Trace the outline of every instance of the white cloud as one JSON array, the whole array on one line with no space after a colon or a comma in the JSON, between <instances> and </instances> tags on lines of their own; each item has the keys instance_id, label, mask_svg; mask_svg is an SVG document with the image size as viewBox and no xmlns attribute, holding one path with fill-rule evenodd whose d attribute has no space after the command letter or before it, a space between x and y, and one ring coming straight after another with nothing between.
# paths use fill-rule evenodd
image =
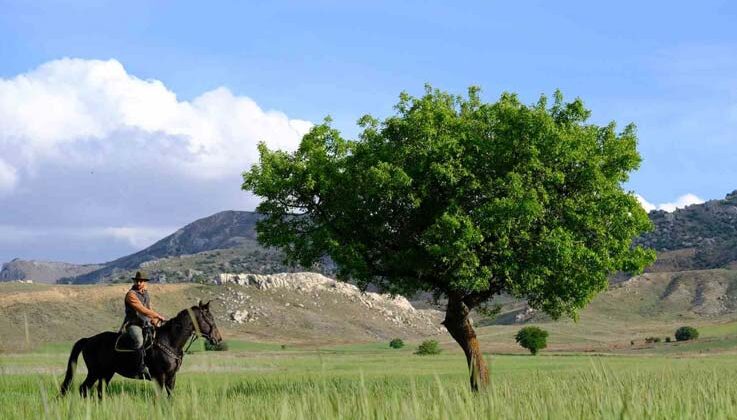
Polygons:
<instances>
[{"instance_id":1,"label":"white cloud","mask_svg":"<svg viewBox=\"0 0 737 420\"><path fill-rule=\"evenodd\" d=\"M102 234L111 236L117 239L122 239L136 249L143 249L151 245L157 241L169 235L178 229L176 228L160 228L138 227L110 227L102 230Z\"/></svg>"},{"instance_id":2,"label":"white cloud","mask_svg":"<svg viewBox=\"0 0 737 420\"><path fill-rule=\"evenodd\" d=\"M634 194L641 205L645 210L645 211L649 213L651 211L656 209L656 206L651 203L648 202L645 198L638 194Z\"/></svg>"},{"instance_id":3,"label":"white cloud","mask_svg":"<svg viewBox=\"0 0 737 420\"><path fill-rule=\"evenodd\" d=\"M656 205L649 202L643 197L637 194L636 197L644 209L648 212L655 210L663 210L667 212L672 212L677 209L686 207L693 204L699 204L704 203L704 200L693 194L689 193L679 197L675 202L664 203Z\"/></svg>"},{"instance_id":4,"label":"white cloud","mask_svg":"<svg viewBox=\"0 0 737 420\"><path fill-rule=\"evenodd\" d=\"M91 262L107 261L137 251L190 222L223 210L253 210L258 199L240 190L242 173L258 160L256 144L264 140L270 148L294 150L312 124L307 121L290 118L282 112L264 110L250 98L237 95L223 87L206 92L190 100L182 100L160 81L141 79L129 74L117 60L62 59L48 62L29 72L0 80L0 262L16 257Z\"/></svg>"},{"instance_id":5,"label":"white cloud","mask_svg":"<svg viewBox=\"0 0 737 420\"><path fill-rule=\"evenodd\" d=\"M291 150L296 148L302 136L311 126L311 122L289 118L281 112L262 110L251 98L235 95L224 86L204 93L191 101L182 101L160 81L140 79L128 73L117 60L62 59L45 63L33 71L0 81L0 152L6 161L0 164L0 187L7 191L23 181L23 175L36 175L43 164L49 162L67 166L93 165L123 172L135 166L156 167L166 173L198 179L221 179L247 169L257 159L256 144L264 140L270 147Z\"/></svg>"},{"instance_id":6,"label":"white cloud","mask_svg":"<svg viewBox=\"0 0 737 420\"><path fill-rule=\"evenodd\" d=\"M17 172L15 168L9 165L0 158L0 195L2 195L11 192L14 188L18 180L17 176Z\"/></svg>"}]
</instances>

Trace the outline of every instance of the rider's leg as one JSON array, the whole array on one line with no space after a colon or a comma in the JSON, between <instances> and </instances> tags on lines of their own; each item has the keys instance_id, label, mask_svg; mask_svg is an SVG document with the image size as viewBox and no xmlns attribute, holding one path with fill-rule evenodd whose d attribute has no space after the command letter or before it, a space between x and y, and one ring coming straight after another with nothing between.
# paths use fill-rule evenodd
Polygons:
<instances>
[{"instance_id":1,"label":"rider's leg","mask_svg":"<svg viewBox=\"0 0 737 420\"><path fill-rule=\"evenodd\" d=\"M136 361L137 363L137 376L140 378L145 378L148 373L146 368L145 361L145 351L144 344L143 331L141 327L136 325L130 325L127 329L128 334L129 334L133 341L134 348L136 349L137 357Z\"/></svg>"}]
</instances>

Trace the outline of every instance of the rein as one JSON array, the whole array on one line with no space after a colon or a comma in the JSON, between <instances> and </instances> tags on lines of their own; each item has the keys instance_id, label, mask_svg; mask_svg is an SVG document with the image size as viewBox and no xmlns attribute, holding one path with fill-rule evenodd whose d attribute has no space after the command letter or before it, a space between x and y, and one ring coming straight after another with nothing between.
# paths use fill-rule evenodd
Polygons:
<instances>
[{"instance_id":1,"label":"rein","mask_svg":"<svg viewBox=\"0 0 737 420\"><path fill-rule=\"evenodd\" d=\"M178 355L175 350L168 346L158 341L154 341L153 345L160 348L164 353L173 358L177 361L181 363L184 353L188 352L193 343L197 340L197 338L201 335L206 339L210 340L210 335L206 334L199 330L195 321L194 323L194 317L189 309L187 309L188 313L193 320L193 330L189 338L188 337L189 342L184 350Z\"/></svg>"},{"instance_id":2,"label":"rein","mask_svg":"<svg viewBox=\"0 0 737 420\"><path fill-rule=\"evenodd\" d=\"M198 336L195 331L194 333L194 330L189 340L189 342L185 350L184 351L185 353L189 351L189 349L194 342L195 341L197 340Z\"/></svg>"}]
</instances>

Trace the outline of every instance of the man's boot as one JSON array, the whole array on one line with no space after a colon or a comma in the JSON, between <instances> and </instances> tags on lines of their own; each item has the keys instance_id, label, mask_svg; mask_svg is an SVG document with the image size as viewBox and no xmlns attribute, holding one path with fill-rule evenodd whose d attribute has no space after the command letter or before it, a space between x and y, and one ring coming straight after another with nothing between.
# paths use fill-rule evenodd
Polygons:
<instances>
[{"instance_id":1,"label":"man's boot","mask_svg":"<svg viewBox=\"0 0 737 420\"><path fill-rule=\"evenodd\" d=\"M150 380L151 378L150 374L146 366L145 361L145 348L141 348L137 350L138 367L137 370L137 378L142 379Z\"/></svg>"}]
</instances>

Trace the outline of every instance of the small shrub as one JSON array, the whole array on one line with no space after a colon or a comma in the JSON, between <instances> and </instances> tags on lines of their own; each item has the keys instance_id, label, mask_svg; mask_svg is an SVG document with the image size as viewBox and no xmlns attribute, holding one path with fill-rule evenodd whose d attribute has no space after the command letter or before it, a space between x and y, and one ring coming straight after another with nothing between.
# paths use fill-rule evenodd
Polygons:
<instances>
[{"instance_id":1,"label":"small shrub","mask_svg":"<svg viewBox=\"0 0 737 420\"><path fill-rule=\"evenodd\" d=\"M282 344L281 347L282 350L286 350L287 349L287 345L286 344Z\"/></svg>"},{"instance_id":2,"label":"small shrub","mask_svg":"<svg viewBox=\"0 0 737 420\"><path fill-rule=\"evenodd\" d=\"M653 336L645 338L645 342L648 343L658 343L662 340L661 339L660 337L656 337Z\"/></svg>"},{"instance_id":3,"label":"small shrub","mask_svg":"<svg viewBox=\"0 0 737 420\"><path fill-rule=\"evenodd\" d=\"M532 326L521 328L515 336L515 340L520 346L529 350L531 354L536 355L538 351L547 347L547 342L548 332L538 327Z\"/></svg>"},{"instance_id":4,"label":"small shrub","mask_svg":"<svg viewBox=\"0 0 737 420\"><path fill-rule=\"evenodd\" d=\"M630 344L632 347L635 343L635 341L633 340L632 341L631 339Z\"/></svg>"},{"instance_id":5,"label":"small shrub","mask_svg":"<svg viewBox=\"0 0 737 420\"><path fill-rule=\"evenodd\" d=\"M667 337L665 337L665 341L666 343L670 343L671 341L671 337L669 336Z\"/></svg>"},{"instance_id":6,"label":"small shrub","mask_svg":"<svg viewBox=\"0 0 737 420\"><path fill-rule=\"evenodd\" d=\"M696 328L688 326L684 326L677 329L675 333L675 337L677 341L684 341L696 339L700 336Z\"/></svg>"},{"instance_id":7,"label":"small shrub","mask_svg":"<svg viewBox=\"0 0 737 420\"><path fill-rule=\"evenodd\" d=\"M438 341L434 340L426 340L421 343L415 352L415 354L420 355L433 355L440 354L442 350L439 346Z\"/></svg>"},{"instance_id":8,"label":"small shrub","mask_svg":"<svg viewBox=\"0 0 737 420\"><path fill-rule=\"evenodd\" d=\"M404 343L402 339L398 338L394 338L396 339L391 340L389 344L390 348L397 349L404 347Z\"/></svg>"},{"instance_id":9,"label":"small shrub","mask_svg":"<svg viewBox=\"0 0 737 420\"><path fill-rule=\"evenodd\" d=\"M208 341L204 341L204 347L206 351L228 351L229 348L227 343L225 341L221 341L221 342L216 344L212 344Z\"/></svg>"}]
</instances>

